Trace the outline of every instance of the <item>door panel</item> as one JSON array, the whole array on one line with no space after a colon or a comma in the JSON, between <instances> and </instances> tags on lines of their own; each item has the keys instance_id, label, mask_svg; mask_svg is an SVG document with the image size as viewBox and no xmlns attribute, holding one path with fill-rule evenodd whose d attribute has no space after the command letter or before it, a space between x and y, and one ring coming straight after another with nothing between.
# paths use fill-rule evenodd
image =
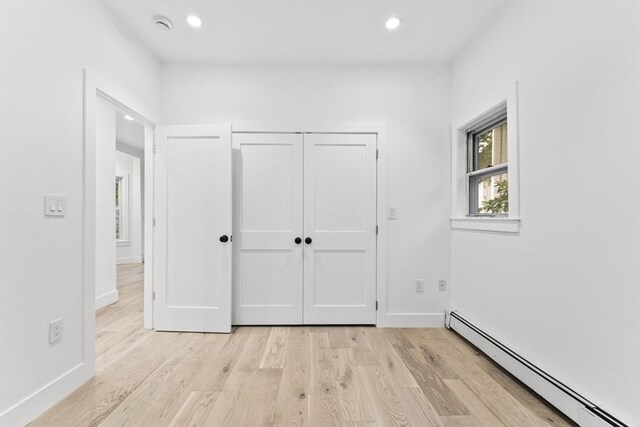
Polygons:
<instances>
[{"instance_id":1,"label":"door panel","mask_svg":"<svg viewBox=\"0 0 640 427\"><path fill-rule=\"evenodd\" d=\"M305 244L304 255L304 324L375 324L376 274L376 152L377 138L375 134L306 134L304 138L304 236L311 238L311 244Z\"/></svg>"},{"instance_id":2,"label":"door panel","mask_svg":"<svg viewBox=\"0 0 640 427\"><path fill-rule=\"evenodd\" d=\"M161 126L157 128L156 140L157 148L156 158L155 231L156 256L154 289L156 296L154 304L154 329L161 330L207 332L231 332L231 284L232 254L231 241L221 242L219 237L231 234L232 226L231 146L229 126L200 125L186 126Z\"/></svg>"},{"instance_id":3,"label":"door panel","mask_svg":"<svg viewBox=\"0 0 640 427\"><path fill-rule=\"evenodd\" d=\"M234 276L234 324L242 325L253 324L302 324L302 244L295 244L294 239L302 236L302 134L233 134L234 160L234 177L236 220L234 226L235 265Z\"/></svg>"}]
</instances>

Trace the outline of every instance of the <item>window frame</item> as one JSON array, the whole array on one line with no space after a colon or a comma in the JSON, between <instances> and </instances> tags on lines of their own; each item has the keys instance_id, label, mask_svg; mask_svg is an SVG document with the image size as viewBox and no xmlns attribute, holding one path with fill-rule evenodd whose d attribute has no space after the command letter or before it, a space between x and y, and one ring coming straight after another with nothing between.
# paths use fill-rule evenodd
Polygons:
<instances>
[{"instance_id":1,"label":"window frame","mask_svg":"<svg viewBox=\"0 0 640 427\"><path fill-rule=\"evenodd\" d=\"M115 226L114 231L117 245L126 245L130 243L129 230L129 179L128 174L116 174L116 184L120 183L118 203L120 204L115 204L114 215L114 222L115 220L115 213L119 211L120 229L119 227L120 235L120 239L115 232ZM114 204L115 202L115 190L114 192Z\"/></svg>"},{"instance_id":2,"label":"window frame","mask_svg":"<svg viewBox=\"0 0 640 427\"><path fill-rule=\"evenodd\" d=\"M516 81L494 91L493 96L489 98L484 108L477 108L478 104L468 103L464 105L464 110L468 112L475 110L476 114L466 121L457 121L461 125L455 126L455 116L452 136L452 162L451 177L452 189L450 225L452 229L507 233L519 233L521 225L520 212L519 170L518 95L518 82ZM469 168L469 132L478 132L498 122L500 118L506 114L507 121L508 145L507 159L509 212L505 214L471 214L470 181L468 174L477 175L489 175L492 170L488 168L471 172ZM503 165L496 165L491 169L496 170Z\"/></svg>"},{"instance_id":3,"label":"window frame","mask_svg":"<svg viewBox=\"0 0 640 427\"><path fill-rule=\"evenodd\" d=\"M480 179L500 175L509 172L508 161L481 169L477 169L478 161L478 136L488 131L496 128L506 123L508 129L508 119L506 109L504 113L483 122L476 128L467 130L467 177L468 199L467 216L472 217L508 217L508 212L502 213L486 213L478 212L478 195L476 191L470 191ZM507 151L509 148L509 139L507 136Z\"/></svg>"}]
</instances>

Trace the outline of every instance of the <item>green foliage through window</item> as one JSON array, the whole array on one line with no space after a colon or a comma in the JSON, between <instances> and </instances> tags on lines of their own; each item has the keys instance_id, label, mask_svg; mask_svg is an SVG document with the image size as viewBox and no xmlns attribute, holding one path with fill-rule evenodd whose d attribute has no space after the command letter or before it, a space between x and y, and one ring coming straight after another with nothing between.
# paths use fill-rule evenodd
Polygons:
<instances>
[{"instance_id":1,"label":"green foliage through window","mask_svg":"<svg viewBox=\"0 0 640 427\"><path fill-rule=\"evenodd\" d=\"M495 214L508 212L508 180L504 179L496 182L495 184L497 196L492 199L488 200L482 201L482 207L480 208L480 212L487 213L491 213Z\"/></svg>"},{"instance_id":2,"label":"green foliage through window","mask_svg":"<svg viewBox=\"0 0 640 427\"><path fill-rule=\"evenodd\" d=\"M494 131L490 130L478 136L477 142L478 146L477 163L477 169L481 169L492 166L493 148L493 132Z\"/></svg>"}]
</instances>

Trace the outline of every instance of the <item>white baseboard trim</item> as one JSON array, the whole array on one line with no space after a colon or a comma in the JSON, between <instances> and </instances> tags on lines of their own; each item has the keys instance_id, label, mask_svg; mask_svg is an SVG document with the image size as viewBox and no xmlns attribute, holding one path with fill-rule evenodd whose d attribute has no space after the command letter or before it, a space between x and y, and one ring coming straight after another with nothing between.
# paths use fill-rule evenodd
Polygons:
<instances>
[{"instance_id":1,"label":"white baseboard trim","mask_svg":"<svg viewBox=\"0 0 640 427\"><path fill-rule=\"evenodd\" d=\"M141 263L143 262L142 257L140 256L136 256L132 257L117 258L115 263L119 265L122 264Z\"/></svg>"},{"instance_id":2,"label":"white baseboard trim","mask_svg":"<svg viewBox=\"0 0 640 427\"><path fill-rule=\"evenodd\" d=\"M118 289L96 297L95 305L95 309L98 310L106 306L114 303L118 301L119 297Z\"/></svg>"},{"instance_id":3,"label":"white baseboard trim","mask_svg":"<svg viewBox=\"0 0 640 427\"><path fill-rule=\"evenodd\" d=\"M534 363L510 349L505 343L501 342L487 331L481 329L471 321L455 310L448 310L446 314L446 327L453 330L478 348L505 369L582 427L623 427L636 424L627 424L588 400L582 395L546 372Z\"/></svg>"},{"instance_id":4,"label":"white baseboard trim","mask_svg":"<svg viewBox=\"0 0 640 427\"><path fill-rule=\"evenodd\" d=\"M10 427L25 426L60 401L94 376L87 364L81 363L19 402L0 414L0 427Z\"/></svg>"},{"instance_id":5,"label":"white baseboard trim","mask_svg":"<svg viewBox=\"0 0 640 427\"><path fill-rule=\"evenodd\" d=\"M386 313L385 318L384 327L397 328L434 328L438 327L440 328L444 327L445 313Z\"/></svg>"}]
</instances>

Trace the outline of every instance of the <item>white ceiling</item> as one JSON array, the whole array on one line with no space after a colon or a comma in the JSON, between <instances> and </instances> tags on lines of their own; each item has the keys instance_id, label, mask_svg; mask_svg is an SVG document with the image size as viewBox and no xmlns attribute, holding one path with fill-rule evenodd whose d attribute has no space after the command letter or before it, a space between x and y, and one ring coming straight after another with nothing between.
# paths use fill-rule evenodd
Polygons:
<instances>
[{"instance_id":1,"label":"white ceiling","mask_svg":"<svg viewBox=\"0 0 640 427\"><path fill-rule=\"evenodd\" d=\"M124 114L118 111L116 113L116 138L117 142L139 150L144 150L144 127L142 124L135 121L131 121L124 119Z\"/></svg>"},{"instance_id":2,"label":"white ceiling","mask_svg":"<svg viewBox=\"0 0 640 427\"><path fill-rule=\"evenodd\" d=\"M322 63L450 63L508 0L425 0L403 1L339 0L297 0L171 1L153 0L137 1L107 0L107 4L123 25L128 36L137 38L164 61L226 63L301 64ZM156 29L152 17L157 14L164 15L173 21L173 31L163 32ZM385 29L384 22L391 15L401 16L403 25L393 33ZM203 26L198 29L190 27L185 20L190 13L202 18Z\"/></svg>"}]
</instances>

